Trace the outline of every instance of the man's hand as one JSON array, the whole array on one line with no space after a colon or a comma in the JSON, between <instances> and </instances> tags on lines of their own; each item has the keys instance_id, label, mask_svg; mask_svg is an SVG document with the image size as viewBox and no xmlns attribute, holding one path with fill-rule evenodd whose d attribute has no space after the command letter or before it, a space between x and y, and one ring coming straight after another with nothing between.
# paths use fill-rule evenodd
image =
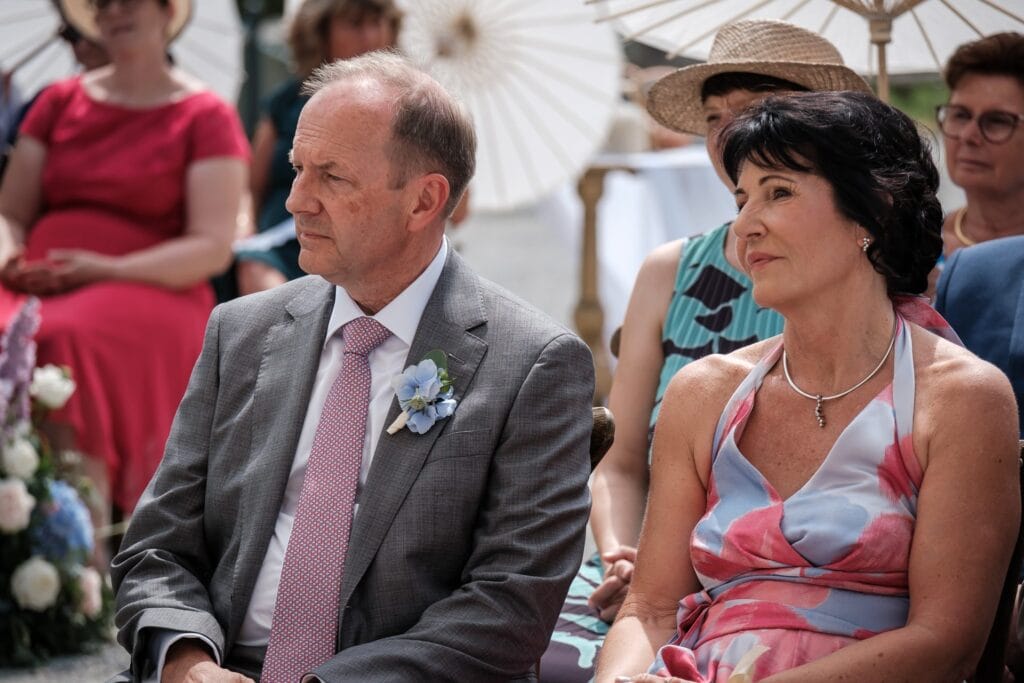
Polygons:
<instances>
[{"instance_id":1,"label":"man's hand","mask_svg":"<svg viewBox=\"0 0 1024 683\"><path fill-rule=\"evenodd\" d=\"M603 554L602 561L605 566L604 580L593 592L588 599L588 605L598 611L601 619L609 623L613 621L625 598L632 577L633 569L636 558L636 549L629 546L621 546L617 549Z\"/></svg>"},{"instance_id":2,"label":"man's hand","mask_svg":"<svg viewBox=\"0 0 1024 683\"><path fill-rule=\"evenodd\" d=\"M185 638L174 643L168 651L161 677L161 683L255 683L251 678L219 667L204 644L192 638Z\"/></svg>"}]
</instances>

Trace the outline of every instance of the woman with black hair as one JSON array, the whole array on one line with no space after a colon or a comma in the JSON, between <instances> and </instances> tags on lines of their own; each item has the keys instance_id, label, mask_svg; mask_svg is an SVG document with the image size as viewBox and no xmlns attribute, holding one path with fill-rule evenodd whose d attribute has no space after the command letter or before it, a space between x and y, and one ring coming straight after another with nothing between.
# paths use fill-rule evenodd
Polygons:
<instances>
[{"instance_id":1,"label":"woman with black hair","mask_svg":"<svg viewBox=\"0 0 1024 683\"><path fill-rule=\"evenodd\" d=\"M726 355L711 355L689 364L672 378L656 425L650 495L631 588L602 652L597 680L669 680L723 683L740 671L763 683L819 681L962 681L973 670L991 626L1000 587L1018 525L1016 413L1012 391L1002 373L958 346L942 320L919 296L942 248L938 177L927 147L909 118L869 95L851 92L802 94L764 99L722 131L724 168L736 185L738 215L732 226L739 259L752 281L754 299L784 316L783 334Z\"/></svg>"}]
</instances>

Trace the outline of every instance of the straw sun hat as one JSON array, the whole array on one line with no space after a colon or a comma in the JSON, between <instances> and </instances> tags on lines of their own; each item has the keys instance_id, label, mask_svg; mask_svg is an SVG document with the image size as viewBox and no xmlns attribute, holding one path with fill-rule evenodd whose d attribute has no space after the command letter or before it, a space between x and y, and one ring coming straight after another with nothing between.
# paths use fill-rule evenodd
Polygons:
<instances>
[{"instance_id":1,"label":"straw sun hat","mask_svg":"<svg viewBox=\"0 0 1024 683\"><path fill-rule=\"evenodd\" d=\"M707 131L701 98L701 86L710 77L721 73L742 72L771 76L802 85L814 91L854 90L872 93L868 83L845 65L838 51L829 41L815 33L785 22L772 20L742 20L723 26L716 34L706 63L685 67L661 78L650 90L647 109L656 120L669 128L686 133L705 135Z\"/></svg>"},{"instance_id":2,"label":"straw sun hat","mask_svg":"<svg viewBox=\"0 0 1024 683\"><path fill-rule=\"evenodd\" d=\"M60 10L66 22L76 29L87 38L97 42L100 38L100 33L95 21L95 8L91 0L59 0ZM168 0L174 11L168 31L168 41L173 41L181 32L191 17L192 4L191 0Z\"/></svg>"}]
</instances>

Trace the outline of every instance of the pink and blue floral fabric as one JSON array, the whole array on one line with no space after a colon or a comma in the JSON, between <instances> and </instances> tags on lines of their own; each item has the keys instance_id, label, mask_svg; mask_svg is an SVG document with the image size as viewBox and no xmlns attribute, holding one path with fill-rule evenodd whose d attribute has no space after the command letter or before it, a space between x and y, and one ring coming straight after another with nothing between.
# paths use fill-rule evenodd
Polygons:
<instances>
[{"instance_id":1,"label":"pink and blue floral fabric","mask_svg":"<svg viewBox=\"0 0 1024 683\"><path fill-rule=\"evenodd\" d=\"M743 655L757 645L770 648L755 661L754 681L824 656L854 642L905 625L909 605L907 567L923 471L913 450L912 433L915 381L909 319L937 332L948 325L920 300L899 300L893 380L845 428L819 468L803 487L784 500L737 447L755 402L758 388L781 354L781 343L762 359L736 390L721 417L716 432L706 512L691 535L691 559L704 589L680 601L677 634L659 653L650 672L706 683L725 683Z\"/></svg>"}]
</instances>

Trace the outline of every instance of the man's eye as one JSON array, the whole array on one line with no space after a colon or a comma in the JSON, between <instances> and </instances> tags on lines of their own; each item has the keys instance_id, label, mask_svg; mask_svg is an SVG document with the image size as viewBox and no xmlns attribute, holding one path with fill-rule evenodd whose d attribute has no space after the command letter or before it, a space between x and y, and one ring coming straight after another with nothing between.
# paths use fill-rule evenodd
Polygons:
<instances>
[{"instance_id":1,"label":"man's eye","mask_svg":"<svg viewBox=\"0 0 1024 683\"><path fill-rule=\"evenodd\" d=\"M705 121L708 127L714 127L721 121L721 116L716 114L710 114L712 115L707 115Z\"/></svg>"}]
</instances>

